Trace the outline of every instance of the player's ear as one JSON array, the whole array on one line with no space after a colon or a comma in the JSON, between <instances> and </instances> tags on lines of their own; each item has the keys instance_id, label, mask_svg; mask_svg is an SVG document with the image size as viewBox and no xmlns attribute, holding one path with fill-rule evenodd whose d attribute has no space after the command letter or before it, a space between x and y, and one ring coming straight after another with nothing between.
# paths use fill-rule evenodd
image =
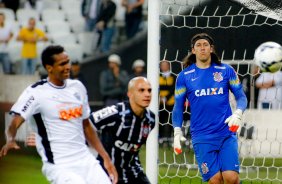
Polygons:
<instances>
[{"instance_id":1,"label":"player's ear","mask_svg":"<svg viewBox=\"0 0 282 184\"><path fill-rule=\"evenodd\" d=\"M132 94L131 93L129 90L127 93L128 98L130 98Z\"/></svg>"},{"instance_id":2,"label":"player's ear","mask_svg":"<svg viewBox=\"0 0 282 184\"><path fill-rule=\"evenodd\" d=\"M214 45L211 45L211 50L210 51L211 53L214 52Z\"/></svg>"},{"instance_id":3,"label":"player's ear","mask_svg":"<svg viewBox=\"0 0 282 184\"><path fill-rule=\"evenodd\" d=\"M52 73L52 69L54 68L50 65L46 65L46 69L48 73Z\"/></svg>"},{"instance_id":4,"label":"player's ear","mask_svg":"<svg viewBox=\"0 0 282 184\"><path fill-rule=\"evenodd\" d=\"M195 49L193 47L191 51L192 51L192 54L195 54Z\"/></svg>"}]
</instances>

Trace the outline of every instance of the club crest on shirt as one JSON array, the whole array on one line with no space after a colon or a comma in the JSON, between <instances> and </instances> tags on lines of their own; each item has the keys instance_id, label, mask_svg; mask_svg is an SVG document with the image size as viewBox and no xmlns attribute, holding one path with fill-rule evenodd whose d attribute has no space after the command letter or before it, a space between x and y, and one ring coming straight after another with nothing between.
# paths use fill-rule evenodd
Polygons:
<instances>
[{"instance_id":1,"label":"club crest on shirt","mask_svg":"<svg viewBox=\"0 0 282 184\"><path fill-rule=\"evenodd\" d=\"M209 171L209 167L208 169L207 163L202 163L201 168L203 174L207 174Z\"/></svg>"},{"instance_id":2,"label":"club crest on shirt","mask_svg":"<svg viewBox=\"0 0 282 184\"><path fill-rule=\"evenodd\" d=\"M219 82L223 80L222 73L220 72L215 72L214 74L213 72L214 80L215 81Z\"/></svg>"},{"instance_id":3,"label":"club crest on shirt","mask_svg":"<svg viewBox=\"0 0 282 184\"><path fill-rule=\"evenodd\" d=\"M143 128L143 134L142 132L143 137L148 137L150 130L150 129L149 125L144 125Z\"/></svg>"}]
</instances>

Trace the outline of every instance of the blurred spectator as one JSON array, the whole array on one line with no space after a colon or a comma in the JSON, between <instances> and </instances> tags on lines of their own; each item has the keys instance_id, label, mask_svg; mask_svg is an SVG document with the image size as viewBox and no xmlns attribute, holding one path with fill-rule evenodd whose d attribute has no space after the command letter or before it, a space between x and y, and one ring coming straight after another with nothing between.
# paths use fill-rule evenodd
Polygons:
<instances>
[{"instance_id":1,"label":"blurred spectator","mask_svg":"<svg viewBox=\"0 0 282 184\"><path fill-rule=\"evenodd\" d=\"M135 35L140 29L140 25L142 21L142 15L143 17L142 10L142 5L144 4L144 0L122 0L122 4L126 9L125 19L126 33L128 39L129 39L135 36Z\"/></svg>"},{"instance_id":2,"label":"blurred spectator","mask_svg":"<svg viewBox=\"0 0 282 184\"><path fill-rule=\"evenodd\" d=\"M102 0L101 7L97 18L97 22L96 26L97 30L101 33L100 42L100 51L103 53L109 51L111 46L113 36L115 31L114 18L116 10L116 4L111 0Z\"/></svg>"},{"instance_id":3,"label":"blurred spectator","mask_svg":"<svg viewBox=\"0 0 282 184\"><path fill-rule=\"evenodd\" d=\"M36 45L38 41L47 41L48 39L43 31L35 27L36 23L36 21L34 18L30 18L28 22L28 26L21 29L18 35L17 40L23 42L22 53L21 51L22 57L22 74L29 74L33 75L34 74L37 62L37 47Z\"/></svg>"},{"instance_id":4,"label":"blurred spectator","mask_svg":"<svg viewBox=\"0 0 282 184\"><path fill-rule=\"evenodd\" d=\"M0 0L0 7L3 7L11 9L16 13L16 12L18 9L20 5L20 0Z\"/></svg>"},{"instance_id":5,"label":"blurred spectator","mask_svg":"<svg viewBox=\"0 0 282 184\"><path fill-rule=\"evenodd\" d=\"M86 31L90 32L94 30L97 20L97 16L99 13L100 6L101 2L101 0L83 0L82 2L81 9L82 15L85 19L86 23L85 31Z\"/></svg>"},{"instance_id":6,"label":"blurred spectator","mask_svg":"<svg viewBox=\"0 0 282 184\"><path fill-rule=\"evenodd\" d=\"M168 112L172 112L172 111L174 104L174 94L175 82L176 78L172 73L171 75L170 64L168 61L164 60L160 62L160 74L159 81L160 87L159 85L160 95L160 103L159 110L160 108L159 117L160 124L159 131L159 140L162 145L163 142L165 146L166 145L172 142L172 135L173 129L172 124L171 117Z\"/></svg>"},{"instance_id":7,"label":"blurred spectator","mask_svg":"<svg viewBox=\"0 0 282 184\"><path fill-rule=\"evenodd\" d=\"M28 0L28 2L31 8L35 9L36 7L36 5L37 1L40 1L38 0Z\"/></svg>"},{"instance_id":8,"label":"blurred spectator","mask_svg":"<svg viewBox=\"0 0 282 184\"><path fill-rule=\"evenodd\" d=\"M104 105L107 106L115 104L123 100L126 96L127 86L129 79L128 75L126 71L120 69L121 61L120 57L115 54L113 54L108 57L108 69L103 71L102 72L100 76L100 90L101 94L103 97Z\"/></svg>"},{"instance_id":9,"label":"blurred spectator","mask_svg":"<svg viewBox=\"0 0 282 184\"><path fill-rule=\"evenodd\" d=\"M5 21L5 15L2 13L0 13L0 63L2 63L4 73L7 74L11 73L10 72L10 68L11 64L9 54L7 48L7 46L9 42L13 36L12 30L11 26L6 24Z\"/></svg>"},{"instance_id":10,"label":"blurred spectator","mask_svg":"<svg viewBox=\"0 0 282 184\"><path fill-rule=\"evenodd\" d=\"M141 76L146 77L145 68L145 62L143 60L139 59L138 59L134 61L132 65L132 70L133 72L134 73L130 74L129 78L132 79L132 78Z\"/></svg>"},{"instance_id":11,"label":"blurred spectator","mask_svg":"<svg viewBox=\"0 0 282 184\"><path fill-rule=\"evenodd\" d=\"M78 61L74 61L71 63L71 67L70 78L72 79L76 79L80 81L84 84L85 87L86 85L86 81L83 74L82 75L81 70L80 63Z\"/></svg>"},{"instance_id":12,"label":"blurred spectator","mask_svg":"<svg viewBox=\"0 0 282 184\"><path fill-rule=\"evenodd\" d=\"M259 92L258 101L257 103L258 109L282 109L282 71L280 71L273 73L265 72L260 74L256 81L256 87L259 88Z\"/></svg>"}]
</instances>

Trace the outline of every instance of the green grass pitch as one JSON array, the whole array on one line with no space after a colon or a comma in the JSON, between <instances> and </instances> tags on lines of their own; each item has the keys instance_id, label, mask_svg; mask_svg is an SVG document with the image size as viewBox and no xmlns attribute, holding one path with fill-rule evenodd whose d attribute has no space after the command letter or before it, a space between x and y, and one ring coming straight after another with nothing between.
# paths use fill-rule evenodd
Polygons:
<instances>
[{"instance_id":1,"label":"green grass pitch","mask_svg":"<svg viewBox=\"0 0 282 184\"><path fill-rule=\"evenodd\" d=\"M0 159L0 184L48 184L48 182L45 178L41 171L42 164L40 158L34 148L27 148L22 146L22 150L14 150L8 153L8 155ZM183 156L177 156L175 160L173 159L172 149L168 148L164 149L160 147L159 154L159 162L161 165L159 167L160 174L159 175L159 184L206 184L206 182L202 182L199 174L197 169L193 168L188 169L185 165L185 161ZM247 173L243 171L240 175L240 178L243 178L242 184L281 184L282 178L282 174L281 170L282 166L282 158L276 159L271 158L265 159L258 159L250 158L244 160L243 164L246 166L252 165L255 166L259 166L263 165L268 167L268 170L264 167L260 167L259 172L259 176L257 176L257 172L251 170ZM140 159L145 169L145 149L142 149L140 153ZM186 162L190 163L193 158L193 153L189 151L186 155ZM166 164L162 164L164 161L164 150L167 156L166 159ZM245 180L246 177L250 178L252 180ZM278 176L277 180L274 180L277 175L278 172ZM163 176L170 176L164 178ZM189 177L186 177L187 173ZM274 181L270 181L270 178ZM260 179L256 179L259 177Z\"/></svg>"}]
</instances>

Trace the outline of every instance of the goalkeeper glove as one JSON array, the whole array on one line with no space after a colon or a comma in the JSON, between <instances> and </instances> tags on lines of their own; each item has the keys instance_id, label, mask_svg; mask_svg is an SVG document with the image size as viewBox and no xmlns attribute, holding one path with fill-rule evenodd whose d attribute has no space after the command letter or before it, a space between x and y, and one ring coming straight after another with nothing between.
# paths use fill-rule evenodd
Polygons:
<instances>
[{"instance_id":1,"label":"goalkeeper glove","mask_svg":"<svg viewBox=\"0 0 282 184\"><path fill-rule=\"evenodd\" d=\"M174 153L177 155L182 153L181 144L181 140L182 142L187 140L186 139L182 134L182 131L180 127L175 127L174 130Z\"/></svg>"},{"instance_id":2,"label":"goalkeeper glove","mask_svg":"<svg viewBox=\"0 0 282 184\"><path fill-rule=\"evenodd\" d=\"M237 109L232 115L225 120L225 123L228 123L229 129L230 131L235 132L237 131L237 133L240 129L242 123L241 119L242 121L242 117L243 111L241 109Z\"/></svg>"}]
</instances>

